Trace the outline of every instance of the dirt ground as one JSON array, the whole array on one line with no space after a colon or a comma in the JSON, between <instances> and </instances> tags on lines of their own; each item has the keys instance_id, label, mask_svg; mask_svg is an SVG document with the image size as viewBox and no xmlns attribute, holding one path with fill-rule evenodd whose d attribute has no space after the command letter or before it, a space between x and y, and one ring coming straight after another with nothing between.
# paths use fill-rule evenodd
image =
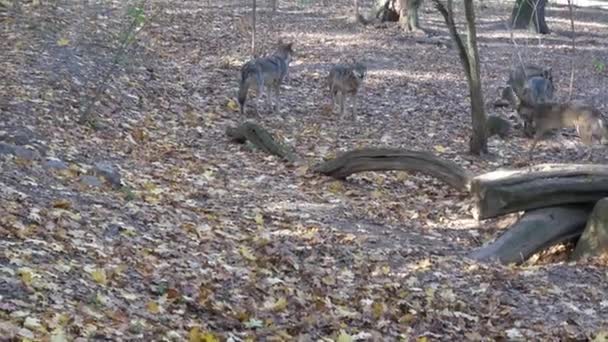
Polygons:
<instances>
[{"instance_id":1,"label":"dirt ground","mask_svg":"<svg viewBox=\"0 0 608 342\"><path fill-rule=\"evenodd\" d=\"M515 215L479 222L473 219L469 197L428 176L403 172L361 173L341 182L312 173L308 167L350 149L369 146L427 150L476 174L516 164L532 143L517 128L509 139L490 138L488 155L477 157L467 153L471 126L468 91L461 63L439 15L427 1L420 12L424 33L406 34L396 24L356 25L349 22L350 2L340 1L328 8L317 2L281 1L276 15L260 4L258 35L260 51L270 51L278 39L294 42L295 55L288 83L282 87L282 115L261 112L261 117L242 117L234 106L240 67L248 59L250 42L238 19L249 11L240 2L183 1L173 2L152 1L145 5L146 23L115 69L116 43L128 25L127 2L24 2L19 10L9 8L1 12L0 160L0 335L8 340L219 341L363 340L392 341L589 340L608 332L608 273L605 260L567 261L568 246L559 246L521 266L482 265L464 257L473 249L494 238L517 219ZM504 23L510 13L510 4L484 1L478 8L478 38L484 96L488 114L498 114L518 124L514 109L492 107L510 69L519 59L552 67L559 100L568 100L571 69L575 66L572 99L586 101L606 113L606 78L608 10L575 8L576 51L572 52L568 7L551 5L546 15L552 34L540 37L528 32L514 32L516 48ZM363 61L369 69L359 100L357 119L341 119L325 109L329 101L324 80L332 64L351 59ZM256 121L292 147L305 164L294 166L252 148L229 141L224 130L247 120ZM577 163L585 152L593 163L606 163L608 156L605 146L586 147L574 133L566 130L540 144L532 162ZM92 100L99 82L106 84L94 108L98 119L94 126L77 124L79 111ZM124 187L107 185L99 163L112 164ZM459 25L464 16L458 7ZM102 82L108 69L112 75Z\"/></svg>"}]
</instances>

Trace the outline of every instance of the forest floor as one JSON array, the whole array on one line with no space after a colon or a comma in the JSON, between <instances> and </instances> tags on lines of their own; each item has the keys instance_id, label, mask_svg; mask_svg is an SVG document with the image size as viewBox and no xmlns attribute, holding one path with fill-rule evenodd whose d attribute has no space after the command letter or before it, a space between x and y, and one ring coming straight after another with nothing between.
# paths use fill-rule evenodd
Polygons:
<instances>
[{"instance_id":1,"label":"forest floor","mask_svg":"<svg viewBox=\"0 0 608 342\"><path fill-rule=\"evenodd\" d=\"M430 176L400 172L361 173L339 182L313 173L307 167L357 147L372 146L424 150L455 162L476 175L518 163L531 144L517 128L509 139L490 138L488 155L478 157L467 154L471 125L468 90L460 61L439 15L426 1L420 17L426 33L406 34L395 24L358 26L349 22L349 0L328 8L316 3L281 1L278 14L260 8L258 34L259 51L270 51L279 38L293 42L296 53L287 84L282 87L282 115L262 112L260 117L242 117L234 106L240 67L249 56L249 35L239 18L250 10L237 2L155 1L144 10L148 21L106 82L102 82L117 52L116 43L130 21L124 1L76 2L24 2L20 8L1 11L0 64L0 265L0 339L67 340L215 341L410 340L586 340L608 332L608 273L605 260L567 262L567 245L559 246L519 266L481 265L465 257L469 252L500 234L517 216L477 222L471 215L472 200ZM576 8L576 50L573 54L567 7L549 6L547 16L552 33L543 37L515 31L516 49L504 24L511 8L487 0L478 11L478 38L484 94L488 113L500 115L518 124L514 109L491 106L519 55L529 62L552 67L559 100L567 100L571 67L575 65L573 99L587 101L607 114L604 64L608 59L608 11ZM324 81L331 65L353 58L367 63L369 72L361 91L356 121L327 112L328 97ZM224 130L247 120L258 122L294 149L307 162L296 166L229 140ZM574 163L587 149L576 135L565 131L539 144L533 163ZM79 113L90 102L99 83L107 84L93 109L98 119L93 127L77 124ZM597 145L591 150L591 162L607 163L608 151Z\"/></svg>"}]
</instances>

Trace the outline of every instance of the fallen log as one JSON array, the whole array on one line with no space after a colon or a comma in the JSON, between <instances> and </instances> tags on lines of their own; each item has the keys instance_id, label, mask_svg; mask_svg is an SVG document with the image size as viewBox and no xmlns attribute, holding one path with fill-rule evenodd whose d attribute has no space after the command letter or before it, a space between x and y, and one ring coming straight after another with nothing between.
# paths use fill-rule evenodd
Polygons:
<instances>
[{"instance_id":1,"label":"fallen log","mask_svg":"<svg viewBox=\"0 0 608 342\"><path fill-rule=\"evenodd\" d=\"M485 262L496 261L503 264L522 263L532 255L555 244L574 238L582 233L592 208L590 205L573 205L571 206L554 207L538 209L527 212L503 234L493 242L470 253L469 257L476 260Z\"/></svg>"},{"instance_id":2,"label":"fallen log","mask_svg":"<svg viewBox=\"0 0 608 342\"><path fill-rule=\"evenodd\" d=\"M269 154L278 156L288 161L293 162L298 158L286 147L276 141L269 132L262 127L254 123L246 122L236 127L227 127L226 132L227 136L231 138L235 142L243 144L248 141L256 147Z\"/></svg>"},{"instance_id":3,"label":"fallen log","mask_svg":"<svg viewBox=\"0 0 608 342\"><path fill-rule=\"evenodd\" d=\"M475 177L471 181L471 192L475 200L473 215L476 219L486 219L509 213L540 208L579 203L594 203L603 198L608 196L608 165L576 164L543 164L530 168L519 170L498 170Z\"/></svg>"},{"instance_id":4,"label":"fallen log","mask_svg":"<svg viewBox=\"0 0 608 342\"><path fill-rule=\"evenodd\" d=\"M464 191L468 190L470 177L469 173L457 164L447 160L442 159L428 152L412 151L399 149L379 148L365 148L345 153L332 160L327 161L314 167L313 171L339 179L343 179L352 174L367 171L387 171L391 170L414 171L429 175L439 179L451 186L459 190Z\"/></svg>"},{"instance_id":5,"label":"fallen log","mask_svg":"<svg viewBox=\"0 0 608 342\"><path fill-rule=\"evenodd\" d=\"M608 255L608 198L605 198L597 202L587 222L587 224L579 240L571 257L575 260L591 256L595 256Z\"/></svg>"}]
</instances>

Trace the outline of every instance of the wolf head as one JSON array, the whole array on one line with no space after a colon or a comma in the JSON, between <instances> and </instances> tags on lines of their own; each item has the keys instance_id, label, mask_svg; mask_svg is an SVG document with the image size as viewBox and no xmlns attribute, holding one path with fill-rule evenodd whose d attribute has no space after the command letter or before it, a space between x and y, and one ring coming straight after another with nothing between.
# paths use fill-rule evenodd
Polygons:
<instances>
[{"instance_id":1,"label":"wolf head","mask_svg":"<svg viewBox=\"0 0 608 342\"><path fill-rule=\"evenodd\" d=\"M277 48L275 54L283 59L288 63L292 60L292 56L294 55L293 44L292 42L288 43L285 43L281 40L279 40Z\"/></svg>"},{"instance_id":2,"label":"wolf head","mask_svg":"<svg viewBox=\"0 0 608 342\"><path fill-rule=\"evenodd\" d=\"M600 144L604 145L608 145L608 127L606 124L606 122L603 117L599 117L593 126L593 138L600 142Z\"/></svg>"},{"instance_id":3,"label":"wolf head","mask_svg":"<svg viewBox=\"0 0 608 342\"><path fill-rule=\"evenodd\" d=\"M523 91L523 95L521 101L531 106L538 104L549 103L553 98L553 94L555 89L553 84L551 80L544 77L536 76L530 78L527 82Z\"/></svg>"},{"instance_id":4,"label":"wolf head","mask_svg":"<svg viewBox=\"0 0 608 342\"><path fill-rule=\"evenodd\" d=\"M543 69L542 73L542 77L552 82L553 82L552 72L552 68L551 67Z\"/></svg>"},{"instance_id":5,"label":"wolf head","mask_svg":"<svg viewBox=\"0 0 608 342\"><path fill-rule=\"evenodd\" d=\"M359 62L353 64L353 73L356 78L360 80L362 80L365 78L367 71L367 67L363 64Z\"/></svg>"}]
</instances>

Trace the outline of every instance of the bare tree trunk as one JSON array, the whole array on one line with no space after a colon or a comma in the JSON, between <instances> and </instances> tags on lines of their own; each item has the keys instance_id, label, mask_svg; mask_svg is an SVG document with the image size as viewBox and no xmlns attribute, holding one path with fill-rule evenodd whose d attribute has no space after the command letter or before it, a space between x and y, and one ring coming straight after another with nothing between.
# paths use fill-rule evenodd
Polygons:
<instances>
[{"instance_id":1,"label":"bare tree trunk","mask_svg":"<svg viewBox=\"0 0 608 342\"><path fill-rule=\"evenodd\" d=\"M543 34L548 34L550 31L546 23L545 16L545 12L546 0L516 0L511 17L512 29L533 29L535 32Z\"/></svg>"},{"instance_id":2,"label":"bare tree trunk","mask_svg":"<svg viewBox=\"0 0 608 342\"><path fill-rule=\"evenodd\" d=\"M251 48L251 53L254 58L256 57L256 15L257 7L256 0L253 0L252 11L252 27Z\"/></svg>"},{"instance_id":3,"label":"bare tree trunk","mask_svg":"<svg viewBox=\"0 0 608 342\"><path fill-rule=\"evenodd\" d=\"M571 65L571 71L569 89L568 97L568 101L571 101L572 97L574 82L574 77L575 71L574 67L575 65L574 61L576 49L575 38L574 17L573 13L572 0L568 0L568 4L570 20L571 25L572 43L572 55L570 59Z\"/></svg>"},{"instance_id":4,"label":"bare tree trunk","mask_svg":"<svg viewBox=\"0 0 608 342\"><path fill-rule=\"evenodd\" d=\"M355 20L358 20L359 16L359 2L358 0L354 0L354 14Z\"/></svg>"},{"instance_id":5,"label":"bare tree trunk","mask_svg":"<svg viewBox=\"0 0 608 342\"><path fill-rule=\"evenodd\" d=\"M421 30L419 22L418 13L419 8L423 0L398 0L397 4L399 16L399 21L401 26L405 31L409 32Z\"/></svg>"},{"instance_id":6,"label":"bare tree trunk","mask_svg":"<svg viewBox=\"0 0 608 342\"><path fill-rule=\"evenodd\" d=\"M484 105L480 73L479 56L476 41L475 12L472 0L464 0L467 31L467 40L469 71L469 83L472 111L472 116L473 134L470 141L470 152L477 155L483 152L487 152L486 121L486 115L484 109Z\"/></svg>"},{"instance_id":7,"label":"bare tree trunk","mask_svg":"<svg viewBox=\"0 0 608 342\"><path fill-rule=\"evenodd\" d=\"M271 0L271 8L273 13L276 13L278 0Z\"/></svg>"},{"instance_id":8,"label":"bare tree trunk","mask_svg":"<svg viewBox=\"0 0 608 342\"><path fill-rule=\"evenodd\" d=\"M456 44L469 86L470 94L472 122L473 132L470 141L470 153L478 155L487 152L486 119L481 83L478 51L476 43L476 36L474 6L472 0L464 0L467 31L467 45L466 47L457 31L453 17L452 0L447 0L447 8L442 4L440 0L433 0L437 9L444 18L452 38Z\"/></svg>"}]
</instances>

